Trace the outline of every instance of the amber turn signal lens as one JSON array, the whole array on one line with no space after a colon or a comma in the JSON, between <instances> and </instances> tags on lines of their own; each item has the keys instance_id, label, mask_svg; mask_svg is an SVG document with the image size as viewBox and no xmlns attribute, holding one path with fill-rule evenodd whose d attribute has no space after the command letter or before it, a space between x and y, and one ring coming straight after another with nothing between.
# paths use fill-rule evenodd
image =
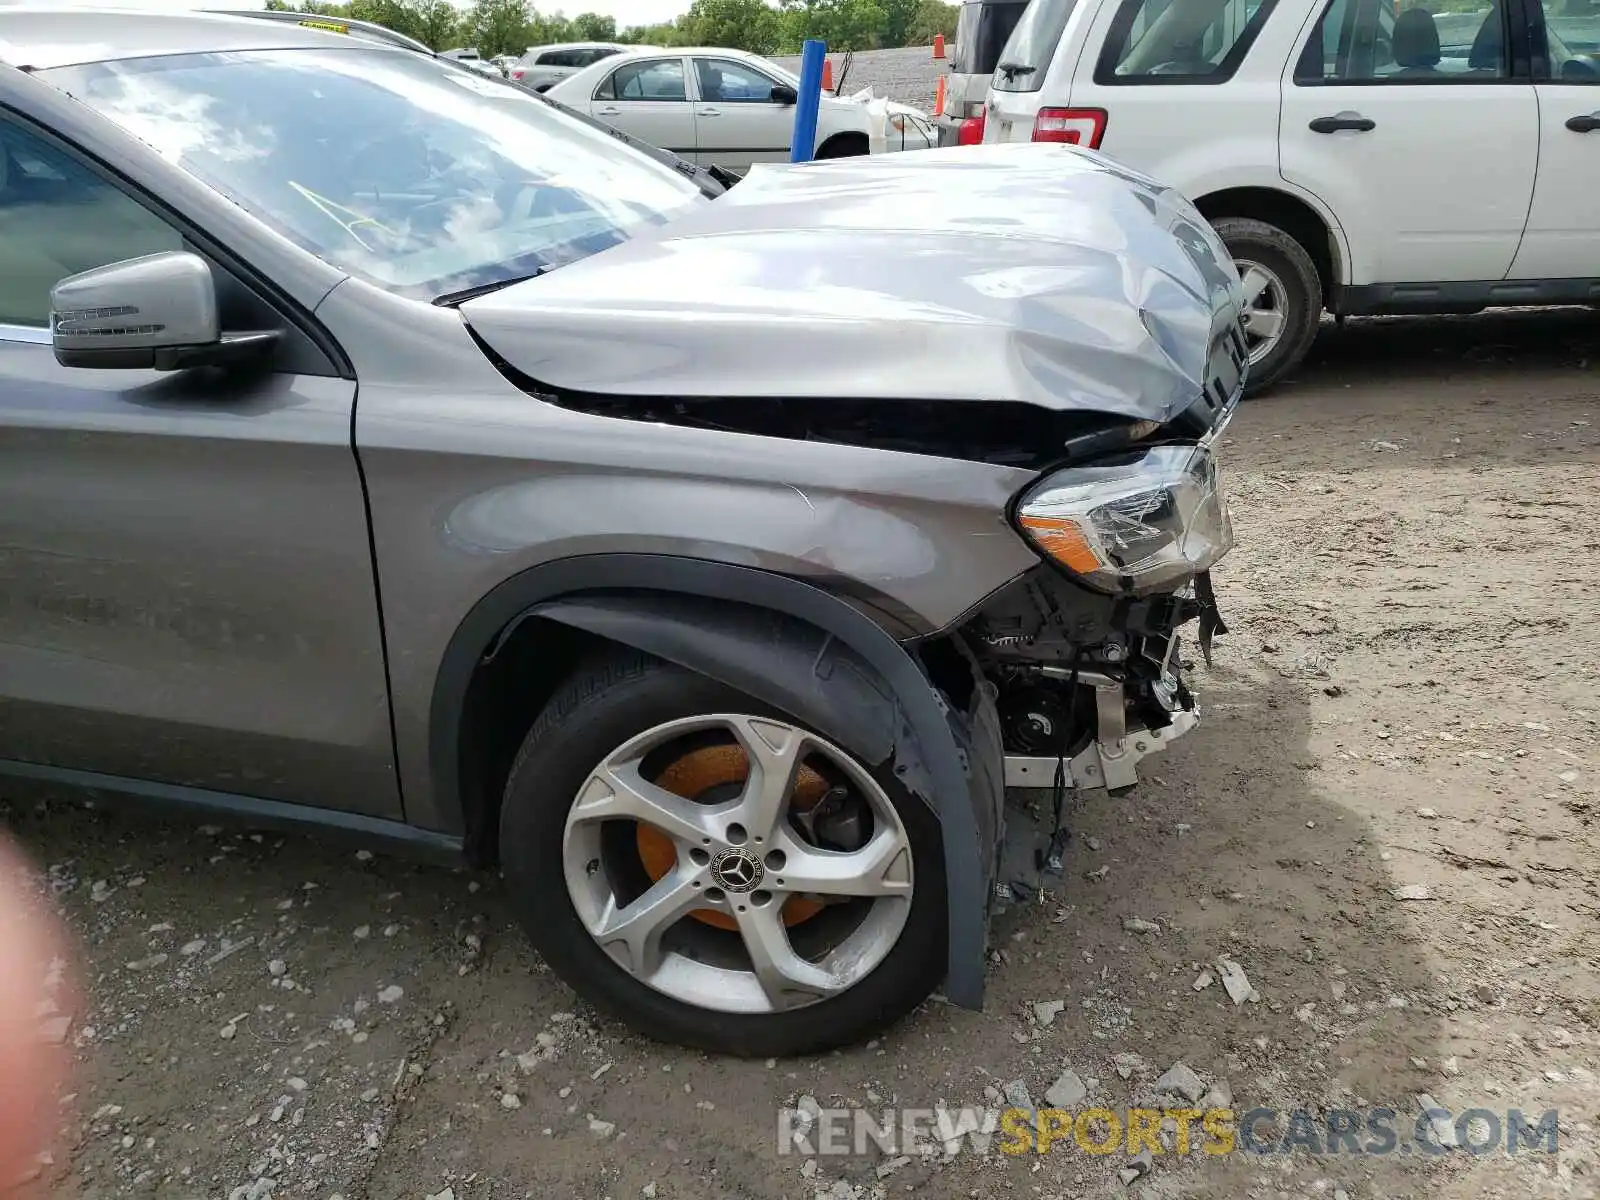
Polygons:
<instances>
[{"instance_id":1,"label":"amber turn signal lens","mask_svg":"<svg viewBox=\"0 0 1600 1200\"><path fill-rule=\"evenodd\" d=\"M1081 574L1088 574L1101 569L1103 565L1076 522L1069 519L1022 513L1018 522L1028 531L1037 547L1070 569Z\"/></svg>"}]
</instances>

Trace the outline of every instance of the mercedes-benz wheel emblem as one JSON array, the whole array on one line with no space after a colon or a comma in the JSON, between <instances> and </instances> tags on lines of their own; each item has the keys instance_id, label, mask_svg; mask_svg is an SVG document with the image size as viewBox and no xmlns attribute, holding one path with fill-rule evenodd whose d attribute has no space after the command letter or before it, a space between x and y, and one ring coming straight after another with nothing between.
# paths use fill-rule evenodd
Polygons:
<instances>
[{"instance_id":1,"label":"mercedes-benz wheel emblem","mask_svg":"<svg viewBox=\"0 0 1600 1200\"><path fill-rule=\"evenodd\" d=\"M711 873L718 886L731 893L742 894L754 890L761 882L765 873L762 863L751 852L739 847L731 847L720 852L711 863Z\"/></svg>"}]
</instances>

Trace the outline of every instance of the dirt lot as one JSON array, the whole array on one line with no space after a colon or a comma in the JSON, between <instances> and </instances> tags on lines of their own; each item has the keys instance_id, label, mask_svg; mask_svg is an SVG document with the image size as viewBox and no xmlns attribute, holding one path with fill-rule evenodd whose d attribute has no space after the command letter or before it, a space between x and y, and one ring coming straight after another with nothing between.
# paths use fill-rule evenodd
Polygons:
<instances>
[{"instance_id":1,"label":"dirt lot","mask_svg":"<svg viewBox=\"0 0 1600 1200\"><path fill-rule=\"evenodd\" d=\"M984 1014L933 1003L876 1043L811 1061L725 1062L654 1046L597 1021L523 947L494 881L291 839L176 826L59 803L14 802L9 820L38 860L88 951L93 1010L71 1030L83 1072L51 1179L55 1194L94 1197L594 1198L1035 1197L1530 1197L1600 1195L1600 930L1595 566L1600 550L1600 316L1573 311L1451 320L1366 322L1326 333L1301 380L1240 414L1224 451L1240 545L1218 574L1230 634L1196 682L1207 719L1123 799L1089 794L1077 808L1062 901L1007 914ZM961 1154L949 1162L779 1157L776 1110L806 1094L824 1105L983 1105L1017 1079L1038 1099L1066 1066L1091 1081L1091 1098L1116 1109L1147 1093L1155 1075L1178 1061L1230 1089L1236 1109L1392 1105L1407 1130L1423 1091L1449 1109L1560 1110L1560 1154L1165 1156L1129 1186L1124 1156ZM1202 968L1224 953L1242 964L1259 999L1235 1007L1219 984L1193 989ZM1045 1026L1032 1006L1056 999L1066 1008ZM1156 922L1160 932L1129 932L1128 918Z\"/></svg>"}]
</instances>

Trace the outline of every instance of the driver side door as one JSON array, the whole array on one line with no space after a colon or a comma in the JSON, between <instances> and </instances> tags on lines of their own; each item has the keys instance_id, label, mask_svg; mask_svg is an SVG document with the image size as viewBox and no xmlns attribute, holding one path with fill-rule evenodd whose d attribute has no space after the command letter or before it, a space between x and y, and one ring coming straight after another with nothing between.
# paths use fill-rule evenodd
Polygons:
<instances>
[{"instance_id":1,"label":"driver side door","mask_svg":"<svg viewBox=\"0 0 1600 1200\"><path fill-rule=\"evenodd\" d=\"M399 817L387 691L364 496L351 440L356 383L331 355L252 284L208 257L224 331L282 329L274 363L247 376L215 370L78 369L61 366L52 350L50 288L64 276L155 252L197 249L175 221L56 135L0 106L0 574L0 772L192 801L217 793Z\"/></svg>"},{"instance_id":2,"label":"driver side door","mask_svg":"<svg viewBox=\"0 0 1600 1200\"><path fill-rule=\"evenodd\" d=\"M755 162L788 162L794 124L795 106L773 101L772 90L780 81L745 62L697 55L691 59L699 99L695 107L697 142L697 161L704 166L719 166L743 173Z\"/></svg>"}]
</instances>

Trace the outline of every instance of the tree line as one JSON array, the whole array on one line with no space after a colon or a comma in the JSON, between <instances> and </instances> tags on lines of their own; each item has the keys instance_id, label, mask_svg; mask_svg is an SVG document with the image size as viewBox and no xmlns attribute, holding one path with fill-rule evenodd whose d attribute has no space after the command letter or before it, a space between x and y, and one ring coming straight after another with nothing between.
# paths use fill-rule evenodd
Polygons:
<instances>
[{"instance_id":1,"label":"tree line","mask_svg":"<svg viewBox=\"0 0 1600 1200\"><path fill-rule=\"evenodd\" d=\"M338 3L315 0L267 0L267 8L372 21L421 41L436 50L471 47L485 57L519 55L532 46L571 41L610 41L661 46L690 45L724 46L766 55L797 53L806 38L821 38L833 50L854 50L931 44L936 34L954 37L958 6L941 0L781 0L777 8L762 0L694 0L686 12L670 23L619 28L613 18L587 11L572 17L535 10L530 0L477 0L465 11L446 0L348 0Z\"/></svg>"}]
</instances>

